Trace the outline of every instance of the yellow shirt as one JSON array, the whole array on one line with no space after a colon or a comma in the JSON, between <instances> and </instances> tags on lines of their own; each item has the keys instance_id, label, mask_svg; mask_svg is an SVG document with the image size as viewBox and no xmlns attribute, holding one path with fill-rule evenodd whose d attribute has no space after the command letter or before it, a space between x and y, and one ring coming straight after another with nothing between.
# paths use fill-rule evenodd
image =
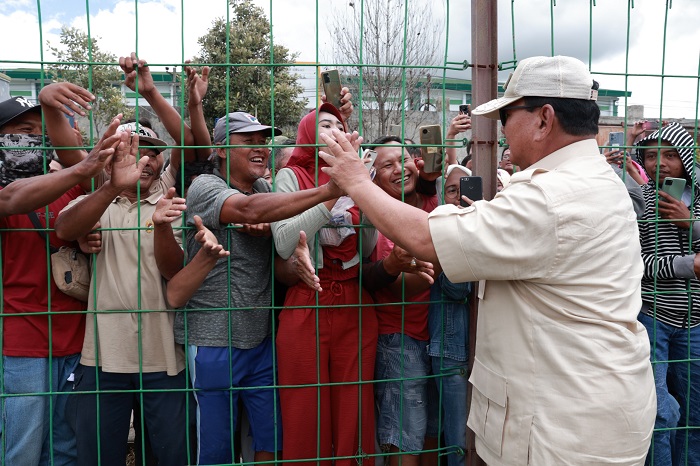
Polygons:
<instances>
[{"instance_id":1,"label":"yellow shirt","mask_svg":"<svg viewBox=\"0 0 700 466\"><path fill-rule=\"evenodd\" d=\"M454 282L481 281L475 360L470 380L474 387L468 424L475 433L477 452L489 465L535 465L539 466L592 464L641 465L648 451L656 413L655 388L649 356L649 338L637 318L641 305L640 282L643 271L636 218L625 187L599 153L595 140L584 140L558 150L522 172L513 175L510 185L489 202L481 201L466 210L451 206L438 207L430 216L430 230L440 262L448 278Z\"/></svg>"}]
</instances>

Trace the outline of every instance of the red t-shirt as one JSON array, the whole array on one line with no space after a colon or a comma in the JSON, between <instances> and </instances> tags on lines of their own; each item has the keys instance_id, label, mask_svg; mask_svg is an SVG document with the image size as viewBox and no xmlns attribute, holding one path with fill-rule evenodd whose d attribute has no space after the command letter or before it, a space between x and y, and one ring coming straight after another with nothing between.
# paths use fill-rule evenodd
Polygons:
<instances>
[{"instance_id":1,"label":"red t-shirt","mask_svg":"<svg viewBox=\"0 0 700 466\"><path fill-rule=\"evenodd\" d=\"M19 229L36 229L26 214L0 218L0 246L2 250L3 334L3 355L18 357L49 357L49 333L51 337L52 355L59 357L80 353L83 345L86 304L68 296L58 290L49 272L47 259L49 254L45 242L36 231L12 231ZM48 206L49 227L54 229L54 222L59 212L71 201L85 192L77 185ZM60 240L52 230L49 234L50 244L57 248L76 244ZM46 207L35 210L43 226L46 222ZM18 313L45 313L38 315L11 316ZM55 314L46 314L49 310Z\"/></svg>"},{"instance_id":2,"label":"red t-shirt","mask_svg":"<svg viewBox=\"0 0 700 466\"><path fill-rule=\"evenodd\" d=\"M380 305L384 303L395 303L401 301L387 287L374 293L379 330L379 334L403 333L417 340L426 341L430 338L427 325L428 307L428 302L430 298L430 289L406 299L407 302L418 302L423 304L408 304ZM394 246L393 242L379 232L377 244L370 257L373 262L387 257L391 252ZM431 212L437 205L437 196L428 197L422 196L423 204L422 209L427 212ZM402 327L402 312L404 316Z\"/></svg>"}]
</instances>

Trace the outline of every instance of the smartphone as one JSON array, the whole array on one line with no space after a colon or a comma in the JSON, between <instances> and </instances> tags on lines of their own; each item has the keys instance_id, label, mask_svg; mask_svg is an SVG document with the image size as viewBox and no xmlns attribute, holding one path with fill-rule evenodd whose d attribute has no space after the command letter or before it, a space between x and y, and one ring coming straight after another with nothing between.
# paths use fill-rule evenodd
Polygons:
<instances>
[{"instance_id":1,"label":"smartphone","mask_svg":"<svg viewBox=\"0 0 700 466\"><path fill-rule=\"evenodd\" d=\"M471 108L470 104L460 104L459 107L459 113L461 114L465 114L471 117Z\"/></svg>"},{"instance_id":2,"label":"smartphone","mask_svg":"<svg viewBox=\"0 0 700 466\"><path fill-rule=\"evenodd\" d=\"M655 130L659 129L659 120L655 121L651 120L653 121L644 121L643 124L643 129L646 130Z\"/></svg>"},{"instance_id":3,"label":"smartphone","mask_svg":"<svg viewBox=\"0 0 700 466\"><path fill-rule=\"evenodd\" d=\"M401 125L397 125L393 124L388 126L390 127L389 128L388 135L391 136L401 137Z\"/></svg>"},{"instance_id":4,"label":"smartphone","mask_svg":"<svg viewBox=\"0 0 700 466\"><path fill-rule=\"evenodd\" d=\"M483 195L482 178L479 176L460 177L460 206L467 207L468 205L462 198L462 196L466 196L473 201L483 200Z\"/></svg>"},{"instance_id":5,"label":"smartphone","mask_svg":"<svg viewBox=\"0 0 700 466\"><path fill-rule=\"evenodd\" d=\"M622 132L611 132L610 134L609 132L609 137L608 146L613 147L619 147L624 145L624 133Z\"/></svg>"},{"instance_id":6,"label":"smartphone","mask_svg":"<svg viewBox=\"0 0 700 466\"><path fill-rule=\"evenodd\" d=\"M369 170L371 179L374 180L376 173L376 169L374 166L377 156L377 152L371 149L367 149L363 152L362 159L366 168Z\"/></svg>"},{"instance_id":7,"label":"smartphone","mask_svg":"<svg viewBox=\"0 0 700 466\"><path fill-rule=\"evenodd\" d=\"M75 117L67 114L65 114L66 118L67 118L71 128L75 128ZM71 108L67 105L64 106L70 111L73 112L73 109Z\"/></svg>"},{"instance_id":8,"label":"smartphone","mask_svg":"<svg viewBox=\"0 0 700 466\"><path fill-rule=\"evenodd\" d=\"M666 177L662 184L661 190L665 192L677 200L681 200L682 195L686 184L686 180L681 178Z\"/></svg>"},{"instance_id":9,"label":"smartphone","mask_svg":"<svg viewBox=\"0 0 700 466\"><path fill-rule=\"evenodd\" d=\"M419 128L420 140L420 145L427 145L427 147L421 147L421 153L424 164L423 172L428 173L440 173L442 169L443 155L441 129L441 125L427 125Z\"/></svg>"},{"instance_id":10,"label":"smartphone","mask_svg":"<svg viewBox=\"0 0 700 466\"><path fill-rule=\"evenodd\" d=\"M321 77L323 89L327 102L330 103L339 109L342 104L340 103L341 97L341 87L338 69L332 69L321 72Z\"/></svg>"}]
</instances>

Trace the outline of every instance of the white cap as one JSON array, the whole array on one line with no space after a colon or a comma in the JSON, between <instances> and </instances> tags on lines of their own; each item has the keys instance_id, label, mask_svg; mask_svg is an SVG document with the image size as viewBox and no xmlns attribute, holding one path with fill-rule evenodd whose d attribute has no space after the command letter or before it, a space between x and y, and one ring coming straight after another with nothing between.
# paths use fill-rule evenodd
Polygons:
<instances>
[{"instance_id":1,"label":"white cap","mask_svg":"<svg viewBox=\"0 0 700 466\"><path fill-rule=\"evenodd\" d=\"M527 58L521 61L503 86L505 90L503 97L482 104L472 110L472 114L485 116L494 119L499 119L498 110L524 97L545 97L590 100L597 101L598 87L584 63L574 57L561 56L549 57L539 56Z\"/></svg>"}]
</instances>

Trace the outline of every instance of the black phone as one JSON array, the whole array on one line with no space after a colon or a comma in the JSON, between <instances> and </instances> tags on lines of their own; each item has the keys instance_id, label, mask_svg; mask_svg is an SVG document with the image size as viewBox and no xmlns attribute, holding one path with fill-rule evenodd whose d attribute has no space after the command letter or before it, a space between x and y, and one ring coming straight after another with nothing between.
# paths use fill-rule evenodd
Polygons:
<instances>
[{"instance_id":1,"label":"black phone","mask_svg":"<svg viewBox=\"0 0 700 466\"><path fill-rule=\"evenodd\" d=\"M460 177L460 206L467 207L468 205L462 198L463 195L474 201L483 200L483 193L482 178L479 176Z\"/></svg>"},{"instance_id":2,"label":"black phone","mask_svg":"<svg viewBox=\"0 0 700 466\"><path fill-rule=\"evenodd\" d=\"M321 79L324 92L327 102L332 104L338 109L342 106L341 101L341 87L338 69L333 69L321 72Z\"/></svg>"},{"instance_id":3,"label":"black phone","mask_svg":"<svg viewBox=\"0 0 700 466\"><path fill-rule=\"evenodd\" d=\"M471 117L471 108L470 104L460 104L459 107L459 113L461 114L465 114Z\"/></svg>"}]
</instances>

